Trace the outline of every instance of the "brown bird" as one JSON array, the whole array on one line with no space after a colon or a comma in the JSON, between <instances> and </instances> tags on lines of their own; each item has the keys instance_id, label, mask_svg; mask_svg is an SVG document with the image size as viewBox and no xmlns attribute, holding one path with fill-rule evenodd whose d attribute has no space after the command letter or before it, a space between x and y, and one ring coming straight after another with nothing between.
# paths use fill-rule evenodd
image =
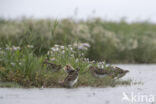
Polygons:
<instances>
[{"instance_id":1,"label":"brown bird","mask_svg":"<svg viewBox=\"0 0 156 104\"><path fill-rule=\"evenodd\" d=\"M78 76L79 74L77 73L81 70L78 68L76 68L76 70L69 71L67 76L64 80L64 81L58 83L61 85L61 86L69 88L73 87L76 82L77 84Z\"/></svg>"},{"instance_id":2,"label":"brown bird","mask_svg":"<svg viewBox=\"0 0 156 104\"><path fill-rule=\"evenodd\" d=\"M109 71L96 67L93 66L89 67L89 69L90 70L92 75L95 77L97 77L102 78L110 75L110 72Z\"/></svg>"},{"instance_id":3,"label":"brown bird","mask_svg":"<svg viewBox=\"0 0 156 104\"><path fill-rule=\"evenodd\" d=\"M63 66L52 63L47 61L49 60L45 60L44 63L45 64L47 65L47 69L50 70L55 71L53 72L58 71L62 68L62 67Z\"/></svg>"},{"instance_id":4,"label":"brown bird","mask_svg":"<svg viewBox=\"0 0 156 104\"><path fill-rule=\"evenodd\" d=\"M126 73L130 72L128 70L124 70L118 67L112 67L111 70L112 70L112 74L113 78L117 78L117 79L121 78L126 75Z\"/></svg>"},{"instance_id":5,"label":"brown bird","mask_svg":"<svg viewBox=\"0 0 156 104\"><path fill-rule=\"evenodd\" d=\"M128 70L124 70L118 67L111 67L111 68L107 70L96 67L91 66L90 68L89 68L93 76L102 78L108 76L109 76L115 79L118 79L126 75L126 73L130 72Z\"/></svg>"},{"instance_id":6,"label":"brown bird","mask_svg":"<svg viewBox=\"0 0 156 104\"><path fill-rule=\"evenodd\" d=\"M63 68L66 73L69 74L71 72L75 71L73 67L69 64L68 64Z\"/></svg>"}]
</instances>

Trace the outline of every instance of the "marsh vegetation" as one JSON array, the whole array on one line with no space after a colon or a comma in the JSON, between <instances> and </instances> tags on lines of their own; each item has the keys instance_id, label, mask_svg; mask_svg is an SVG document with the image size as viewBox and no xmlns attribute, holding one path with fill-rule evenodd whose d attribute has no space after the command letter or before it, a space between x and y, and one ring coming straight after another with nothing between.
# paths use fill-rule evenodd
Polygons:
<instances>
[{"instance_id":1,"label":"marsh vegetation","mask_svg":"<svg viewBox=\"0 0 156 104\"><path fill-rule=\"evenodd\" d=\"M71 64L74 68L78 67L81 68L78 82L75 87L82 86L90 86L97 87L114 86L120 84L129 85L131 81L129 80L124 81L122 80L116 80L109 78L96 78L92 77L88 71L88 67L91 63L91 65L101 67L106 69L112 66L105 63L156 63L156 40L156 25L151 23L146 22L138 23L128 23L122 20L121 22L105 21L98 18L93 19L89 19L85 21L81 20L77 21L70 19L55 20L43 19L38 20L34 19L8 20L0 19L0 82L12 82L20 86L29 87L59 87L58 81L64 79L66 75L63 70L56 72L47 69L47 65L43 64L46 59L56 64L59 64L63 66L67 64Z\"/></svg>"}]
</instances>

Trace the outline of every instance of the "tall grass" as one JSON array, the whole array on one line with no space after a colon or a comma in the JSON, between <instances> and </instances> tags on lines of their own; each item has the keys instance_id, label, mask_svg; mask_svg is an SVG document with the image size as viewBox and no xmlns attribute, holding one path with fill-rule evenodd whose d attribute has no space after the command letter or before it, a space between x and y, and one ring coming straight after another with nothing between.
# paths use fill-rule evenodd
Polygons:
<instances>
[{"instance_id":1,"label":"tall grass","mask_svg":"<svg viewBox=\"0 0 156 104\"><path fill-rule=\"evenodd\" d=\"M147 22L142 22L128 23L122 20L120 22L106 21L96 18L94 19L89 19L85 21L79 20L81 21L75 21L71 19L63 19L56 21L57 20L43 19L36 20L34 19L8 20L0 19L0 47L5 47L9 43L13 45L22 47L28 44L34 45L35 49L34 51L36 56L43 55L47 52L49 48L55 44L66 45L71 44L75 42L88 42L91 46L88 51L85 55L91 59L100 61L103 60L110 63L156 63L156 24L151 23Z\"/></svg>"}]
</instances>

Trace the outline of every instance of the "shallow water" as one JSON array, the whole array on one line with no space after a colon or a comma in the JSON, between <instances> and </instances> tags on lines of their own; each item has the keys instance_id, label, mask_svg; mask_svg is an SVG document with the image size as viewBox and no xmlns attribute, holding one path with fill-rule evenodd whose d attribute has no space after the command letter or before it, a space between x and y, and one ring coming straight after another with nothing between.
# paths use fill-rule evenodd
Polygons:
<instances>
[{"instance_id":1,"label":"shallow water","mask_svg":"<svg viewBox=\"0 0 156 104\"><path fill-rule=\"evenodd\" d=\"M46 89L48 88L40 89L36 89L38 88L32 89L26 89L6 88L0 88L0 104L81 104L131 104L156 104L156 93L156 65L115 65L122 68L130 70L130 74L129 72L123 79L132 79L133 81L140 82L140 81L144 84L140 84L128 86L118 86L114 88L110 87L106 88L89 88L91 87L85 88L66 89L62 88L52 88ZM129 100L123 100L124 95L125 93ZM145 96L144 97L144 98L141 97Z\"/></svg>"}]
</instances>

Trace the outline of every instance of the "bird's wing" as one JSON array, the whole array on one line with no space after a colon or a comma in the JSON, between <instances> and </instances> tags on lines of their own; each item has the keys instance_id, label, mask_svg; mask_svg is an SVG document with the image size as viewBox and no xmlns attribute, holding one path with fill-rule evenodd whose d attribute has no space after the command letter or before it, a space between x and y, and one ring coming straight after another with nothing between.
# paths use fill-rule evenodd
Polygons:
<instances>
[{"instance_id":1,"label":"bird's wing","mask_svg":"<svg viewBox=\"0 0 156 104\"><path fill-rule=\"evenodd\" d=\"M102 69L98 69L93 71L97 74L107 74L109 73L105 70Z\"/></svg>"},{"instance_id":2,"label":"bird's wing","mask_svg":"<svg viewBox=\"0 0 156 104\"><path fill-rule=\"evenodd\" d=\"M64 81L66 82L67 81L71 81L77 78L78 75L79 74L75 72L75 73L68 74L68 75L65 79Z\"/></svg>"}]
</instances>

